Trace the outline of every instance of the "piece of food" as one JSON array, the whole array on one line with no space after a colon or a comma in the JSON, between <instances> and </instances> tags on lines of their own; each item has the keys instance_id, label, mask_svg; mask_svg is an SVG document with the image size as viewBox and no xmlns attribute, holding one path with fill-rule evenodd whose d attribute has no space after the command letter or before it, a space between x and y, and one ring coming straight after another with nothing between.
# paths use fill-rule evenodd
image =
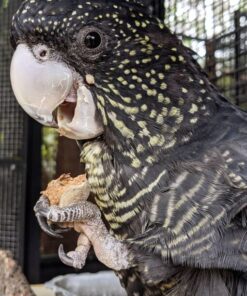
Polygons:
<instances>
[{"instance_id":1,"label":"piece of food","mask_svg":"<svg viewBox=\"0 0 247 296\"><path fill-rule=\"evenodd\" d=\"M84 200L88 198L90 191L90 189L86 179L86 175L80 175L74 178L69 174L63 174L57 179L51 181L45 190L40 193L47 197L51 205L56 205L62 207L66 206L73 203L79 202L80 200Z\"/></svg>"},{"instance_id":2,"label":"piece of food","mask_svg":"<svg viewBox=\"0 0 247 296\"><path fill-rule=\"evenodd\" d=\"M83 268L92 243L97 258L108 267L117 270L125 269L129 266L128 251L121 241L119 241L110 234L103 222L99 211L96 205L86 201L90 192L90 188L87 182L85 175L81 175L73 179L69 174L63 174L57 179L51 181L48 185L46 190L42 191L42 195L37 204L36 209L36 213L45 212L50 223L56 224L61 228L73 228L79 235L75 250L65 253L62 244L59 248L59 257L63 263L79 269ZM42 221L41 227L50 234L55 233Z\"/></svg>"}]
</instances>

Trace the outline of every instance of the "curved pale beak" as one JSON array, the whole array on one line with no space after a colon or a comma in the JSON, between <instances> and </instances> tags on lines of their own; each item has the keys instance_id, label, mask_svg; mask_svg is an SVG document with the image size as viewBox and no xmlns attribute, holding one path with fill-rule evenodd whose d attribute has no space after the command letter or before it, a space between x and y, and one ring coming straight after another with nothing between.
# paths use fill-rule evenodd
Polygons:
<instances>
[{"instance_id":1,"label":"curved pale beak","mask_svg":"<svg viewBox=\"0 0 247 296\"><path fill-rule=\"evenodd\" d=\"M73 80L71 70L63 64L53 61L39 62L33 55L27 46L21 43L17 48L13 56L11 64L11 71L10 69L12 87L17 100L24 110L33 118L42 124L50 126L56 125L53 115L54 110L64 101L72 86Z\"/></svg>"},{"instance_id":2,"label":"curved pale beak","mask_svg":"<svg viewBox=\"0 0 247 296\"><path fill-rule=\"evenodd\" d=\"M35 58L28 46L24 44L19 44L13 56L10 70L12 87L17 100L24 110L33 118L44 125L58 127L62 135L74 139L90 139L102 133L103 129L102 125L99 120L95 105L90 91L81 82L75 81L75 76L71 69L63 63L52 60L40 61ZM77 88L73 87L76 83Z\"/></svg>"}]
</instances>

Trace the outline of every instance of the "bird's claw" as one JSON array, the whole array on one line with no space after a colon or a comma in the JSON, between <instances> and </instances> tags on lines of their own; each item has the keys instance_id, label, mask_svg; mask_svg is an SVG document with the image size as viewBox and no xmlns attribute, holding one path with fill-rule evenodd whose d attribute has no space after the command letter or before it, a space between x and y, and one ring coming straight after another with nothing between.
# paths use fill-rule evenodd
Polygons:
<instances>
[{"instance_id":1,"label":"bird's claw","mask_svg":"<svg viewBox=\"0 0 247 296\"><path fill-rule=\"evenodd\" d=\"M62 229L58 227L55 229L54 230L54 226L52 223L48 223L48 217L50 204L48 198L44 196L41 196L39 200L37 202L34 208L34 211L38 221L39 225L44 232L53 237L59 238L63 238L63 236L59 233L63 233L68 231L71 229Z\"/></svg>"},{"instance_id":2,"label":"bird's claw","mask_svg":"<svg viewBox=\"0 0 247 296\"><path fill-rule=\"evenodd\" d=\"M64 250L62 243L59 247L58 251L58 255L60 259L65 265L73 267L77 269L81 269L84 267L87 254L83 254L83 252L79 251L73 251L67 253L67 255L64 251Z\"/></svg>"}]
</instances>

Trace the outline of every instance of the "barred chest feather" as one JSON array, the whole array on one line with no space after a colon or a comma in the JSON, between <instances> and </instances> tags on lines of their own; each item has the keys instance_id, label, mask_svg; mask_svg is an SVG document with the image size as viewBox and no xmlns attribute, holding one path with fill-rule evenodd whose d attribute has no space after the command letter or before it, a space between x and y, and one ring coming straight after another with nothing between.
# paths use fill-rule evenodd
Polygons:
<instances>
[{"instance_id":1,"label":"barred chest feather","mask_svg":"<svg viewBox=\"0 0 247 296\"><path fill-rule=\"evenodd\" d=\"M89 184L91 188L91 192L95 195L95 200L98 206L101 210L105 218L108 222L112 230L118 230L117 233L121 232L124 235L120 230L121 220L117 213L117 204L118 199L126 193L126 189L119 182L118 176L120 172L116 172L116 171L112 164L112 157L107 147L104 143L99 141L96 141L85 144L81 155L81 159L85 164L85 168Z\"/></svg>"},{"instance_id":2,"label":"barred chest feather","mask_svg":"<svg viewBox=\"0 0 247 296\"><path fill-rule=\"evenodd\" d=\"M94 141L84 145L82 150L81 159L85 164L88 181L91 187L91 192L95 195L95 199L104 216L113 232L120 238L130 238L138 233L145 233L146 225L150 219L149 204L151 205L153 201L149 198L155 196L157 190L161 190L158 185L161 180L163 184L167 173L161 166L155 170L155 174L150 174L149 168L145 167L140 171L133 170L127 165L121 162L121 166L113 157L108 147L104 142Z\"/></svg>"}]
</instances>

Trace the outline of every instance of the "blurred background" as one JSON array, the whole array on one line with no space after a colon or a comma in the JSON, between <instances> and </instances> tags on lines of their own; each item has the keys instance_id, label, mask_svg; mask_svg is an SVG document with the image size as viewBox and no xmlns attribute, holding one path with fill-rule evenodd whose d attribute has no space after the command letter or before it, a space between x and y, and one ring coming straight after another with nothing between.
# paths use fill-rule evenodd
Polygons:
<instances>
[{"instance_id":1,"label":"blurred background","mask_svg":"<svg viewBox=\"0 0 247 296\"><path fill-rule=\"evenodd\" d=\"M64 266L57 257L57 249L62 240L50 238L40 231L33 212L33 207L40 195L40 191L45 188L50 180L57 177L63 173L69 173L73 176L83 173L83 168L79 162L79 150L75 142L59 136L57 132L51 129L42 127L26 116L17 104L11 89L9 77L9 68L12 52L9 42L9 29L12 16L20 4L22 0L0 0L0 248L11 250L16 258L23 268L29 282L34 283L46 281L60 274L75 272L74 269ZM162 19L172 31L176 32L186 45L193 49L195 53L195 57L208 74L211 81L216 84L229 99L243 109L247 109L247 0L186 0L146 1L142 0L150 14ZM81 272L94 272L105 269L91 253L86 266ZM76 233L69 233L62 241L67 251L75 248L76 240Z\"/></svg>"}]
</instances>

